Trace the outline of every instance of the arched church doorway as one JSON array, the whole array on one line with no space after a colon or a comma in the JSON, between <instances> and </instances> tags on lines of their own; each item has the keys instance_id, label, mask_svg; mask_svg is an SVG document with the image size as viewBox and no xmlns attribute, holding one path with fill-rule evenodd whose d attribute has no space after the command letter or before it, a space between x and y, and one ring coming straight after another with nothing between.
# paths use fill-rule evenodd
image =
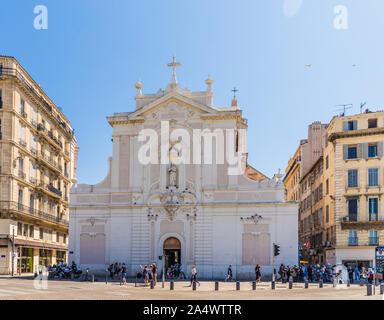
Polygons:
<instances>
[{"instance_id":1,"label":"arched church doorway","mask_svg":"<svg viewBox=\"0 0 384 320\"><path fill-rule=\"evenodd\" d=\"M176 263L181 263L181 244L180 242L177 238L173 237L169 237L171 238L167 238L164 242L163 248L165 261L165 270L169 270L167 268Z\"/></svg>"}]
</instances>

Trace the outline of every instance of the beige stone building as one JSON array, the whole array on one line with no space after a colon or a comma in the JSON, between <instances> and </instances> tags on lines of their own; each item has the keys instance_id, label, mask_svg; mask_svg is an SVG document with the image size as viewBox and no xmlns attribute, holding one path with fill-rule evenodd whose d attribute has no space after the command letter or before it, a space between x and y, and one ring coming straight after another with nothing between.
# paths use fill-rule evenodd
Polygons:
<instances>
[{"instance_id":1,"label":"beige stone building","mask_svg":"<svg viewBox=\"0 0 384 320\"><path fill-rule=\"evenodd\" d=\"M323 168L323 156L321 156L300 181L300 195L301 199L299 207L299 242L301 245L302 260L307 261L312 264L324 263L324 253L325 239L326 237L324 233L324 211Z\"/></svg>"},{"instance_id":2,"label":"beige stone building","mask_svg":"<svg viewBox=\"0 0 384 320\"><path fill-rule=\"evenodd\" d=\"M377 246L384 244L384 204L383 200L384 164L383 151L384 129L384 112L367 112L351 116L333 117L324 135L324 172L325 196L324 200L326 237L331 243L326 249L325 260L331 263L342 263L353 266L364 266L375 265L375 250Z\"/></svg>"},{"instance_id":3,"label":"beige stone building","mask_svg":"<svg viewBox=\"0 0 384 320\"><path fill-rule=\"evenodd\" d=\"M13 271L22 273L35 272L39 265L46 265L67 260L69 191L72 183L74 157L77 149L74 134L69 122L60 110L48 97L42 89L13 57L0 56L0 274L8 274Z\"/></svg>"},{"instance_id":4,"label":"beige stone building","mask_svg":"<svg viewBox=\"0 0 384 320\"><path fill-rule=\"evenodd\" d=\"M300 141L300 145L295 152L294 156L289 160L285 172L284 182L285 190L285 199L291 201L301 201L300 188L300 181L303 177L319 158L322 154L322 135L327 125L317 121L308 126L308 138Z\"/></svg>"}]
</instances>

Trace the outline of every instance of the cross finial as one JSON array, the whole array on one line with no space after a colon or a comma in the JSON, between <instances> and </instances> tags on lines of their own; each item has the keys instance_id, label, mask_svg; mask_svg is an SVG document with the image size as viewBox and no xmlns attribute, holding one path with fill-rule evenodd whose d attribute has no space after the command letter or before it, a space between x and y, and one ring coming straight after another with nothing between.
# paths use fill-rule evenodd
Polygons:
<instances>
[{"instance_id":1,"label":"cross finial","mask_svg":"<svg viewBox=\"0 0 384 320\"><path fill-rule=\"evenodd\" d=\"M176 62L176 58L174 54L173 58L173 62L172 63L168 63L168 67L172 67L173 68L172 77L172 82L170 83L174 84L177 84L176 73L176 68L177 66L181 66L181 63Z\"/></svg>"},{"instance_id":2,"label":"cross finial","mask_svg":"<svg viewBox=\"0 0 384 320\"><path fill-rule=\"evenodd\" d=\"M236 97L236 92L240 91L238 89L237 90L235 86L232 90L233 93L234 91L234 97Z\"/></svg>"}]
</instances>

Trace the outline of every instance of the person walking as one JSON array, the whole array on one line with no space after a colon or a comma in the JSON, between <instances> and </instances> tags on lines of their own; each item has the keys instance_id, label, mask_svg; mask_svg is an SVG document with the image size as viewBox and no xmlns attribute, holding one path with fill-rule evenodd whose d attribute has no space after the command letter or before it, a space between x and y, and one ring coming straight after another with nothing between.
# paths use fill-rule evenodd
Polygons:
<instances>
[{"instance_id":1,"label":"person walking","mask_svg":"<svg viewBox=\"0 0 384 320\"><path fill-rule=\"evenodd\" d=\"M197 281L197 271L195 266L193 266L191 270L191 282L189 286L193 286L192 285L193 282L197 282L199 285L200 287L200 282Z\"/></svg>"},{"instance_id":2,"label":"person walking","mask_svg":"<svg viewBox=\"0 0 384 320\"><path fill-rule=\"evenodd\" d=\"M232 281L232 265L229 265L228 269L227 270L227 274L225 280L226 281Z\"/></svg>"},{"instance_id":3,"label":"person walking","mask_svg":"<svg viewBox=\"0 0 384 320\"><path fill-rule=\"evenodd\" d=\"M255 271L256 283L260 283L262 275L261 271L261 267L260 264L257 264L255 268Z\"/></svg>"},{"instance_id":4,"label":"person walking","mask_svg":"<svg viewBox=\"0 0 384 320\"><path fill-rule=\"evenodd\" d=\"M354 280L353 274L353 270L352 267L349 266L348 269L348 274L351 285L352 284Z\"/></svg>"},{"instance_id":5,"label":"person walking","mask_svg":"<svg viewBox=\"0 0 384 320\"><path fill-rule=\"evenodd\" d=\"M122 274L122 280L124 286L126 283L127 269L125 263L123 263L122 266L121 270Z\"/></svg>"},{"instance_id":6,"label":"person walking","mask_svg":"<svg viewBox=\"0 0 384 320\"><path fill-rule=\"evenodd\" d=\"M309 280L312 284L313 280L313 276L312 271L313 273L312 267L310 264L308 267L308 282Z\"/></svg>"},{"instance_id":7,"label":"person walking","mask_svg":"<svg viewBox=\"0 0 384 320\"><path fill-rule=\"evenodd\" d=\"M180 264L180 268L179 268L180 270L179 279L186 279L185 273L184 272L184 268L183 264Z\"/></svg>"},{"instance_id":8,"label":"person walking","mask_svg":"<svg viewBox=\"0 0 384 320\"><path fill-rule=\"evenodd\" d=\"M359 281L360 279L360 272L358 267L356 265L355 272L355 280Z\"/></svg>"},{"instance_id":9,"label":"person walking","mask_svg":"<svg viewBox=\"0 0 384 320\"><path fill-rule=\"evenodd\" d=\"M154 284L155 287L157 283L157 273L158 269L155 263L153 263L152 266L152 272Z\"/></svg>"}]
</instances>

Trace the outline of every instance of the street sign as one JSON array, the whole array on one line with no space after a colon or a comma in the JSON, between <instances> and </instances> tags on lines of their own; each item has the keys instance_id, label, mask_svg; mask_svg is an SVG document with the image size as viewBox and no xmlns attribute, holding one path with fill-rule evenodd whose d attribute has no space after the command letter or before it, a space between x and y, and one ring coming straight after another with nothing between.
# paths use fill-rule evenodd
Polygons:
<instances>
[{"instance_id":1,"label":"street sign","mask_svg":"<svg viewBox=\"0 0 384 320\"><path fill-rule=\"evenodd\" d=\"M162 256L157 257L160 259L158 260L162 260Z\"/></svg>"}]
</instances>

